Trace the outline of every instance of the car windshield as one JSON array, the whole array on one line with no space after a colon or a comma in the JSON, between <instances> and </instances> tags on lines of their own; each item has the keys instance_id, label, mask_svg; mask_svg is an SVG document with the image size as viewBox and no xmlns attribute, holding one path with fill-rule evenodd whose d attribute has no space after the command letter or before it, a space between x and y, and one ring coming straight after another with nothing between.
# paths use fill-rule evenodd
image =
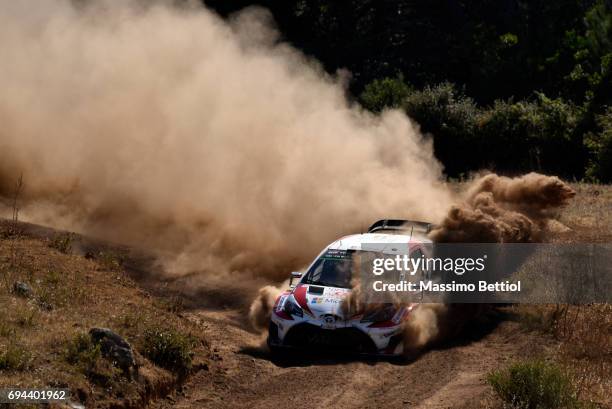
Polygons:
<instances>
[{"instance_id":1,"label":"car windshield","mask_svg":"<svg viewBox=\"0 0 612 409\"><path fill-rule=\"evenodd\" d=\"M353 261L352 252L346 251L329 250L317 260L308 271L302 281L305 284L314 284L324 286L346 288L350 288L351 284Z\"/></svg>"},{"instance_id":2,"label":"car windshield","mask_svg":"<svg viewBox=\"0 0 612 409\"><path fill-rule=\"evenodd\" d=\"M346 288L352 288L351 281L354 275L358 275L361 267L368 271L372 272L372 261L376 258L385 258L394 256L371 251L349 250L336 250L330 249L321 256L317 260L307 272L301 281L304 284L310 284L333 287ZM387 270L386 275L387 279L391 281L398 282L404 278L400 271L392 270Z\"/></svg>"}]
</instances>

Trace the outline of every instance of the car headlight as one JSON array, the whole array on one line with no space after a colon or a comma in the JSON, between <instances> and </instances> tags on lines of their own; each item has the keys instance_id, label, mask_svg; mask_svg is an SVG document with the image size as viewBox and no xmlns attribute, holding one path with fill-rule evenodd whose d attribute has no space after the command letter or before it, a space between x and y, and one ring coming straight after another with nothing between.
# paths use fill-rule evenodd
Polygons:
<instances>
[{"instance_id":1,"label":"car headlight","mask_svg":"<svg viewBox=\"0 0 612 409\"><path fill-rule=\"evenodd\" d=\"M283 311L288 314L297 316L302 317L303 317L303 312L301 308L293 301L291 299L287 299L283 307Z\"/></svg>"},{"instance_id":2,"label":"car headlight","mask_svg":"<svg viewBox=\"0 0 612 409\"><path fill-rule=\"evenodd\" d=\"M388 321L392 319L396 312L396 308L393 305L389 305L379 309L375 309L369 312L365 313L360 322L381 322Z\"/></svg>"}]
</instances>

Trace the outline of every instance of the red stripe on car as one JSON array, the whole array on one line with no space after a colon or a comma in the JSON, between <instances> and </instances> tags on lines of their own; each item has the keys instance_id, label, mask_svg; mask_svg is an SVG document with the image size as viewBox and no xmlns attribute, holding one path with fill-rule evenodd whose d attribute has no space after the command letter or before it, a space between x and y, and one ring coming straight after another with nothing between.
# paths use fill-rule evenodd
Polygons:
<instances>
[{"instance_id":1,"label":"red stripe on car","mask_svg":"<svg viewBox=\"0 0 612 409\"><path fill-rule=\"evenodd\" d=\"M314 316L314 315L309 308L307 304L307 299L306 295L308 287L304 285L300 285L294 290L293 295L295 299L302 309L311 315Z\"/></svg>"}]
</instances>

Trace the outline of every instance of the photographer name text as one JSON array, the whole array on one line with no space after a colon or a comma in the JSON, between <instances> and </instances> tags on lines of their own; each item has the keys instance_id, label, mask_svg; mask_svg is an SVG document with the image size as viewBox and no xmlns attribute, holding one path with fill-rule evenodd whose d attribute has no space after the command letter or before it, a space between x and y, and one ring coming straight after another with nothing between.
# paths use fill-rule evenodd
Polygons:
<instances>
[{"instance_id":1,"label":"photographer name text","mask_svg":"<svg viewBox=\"0 0 612 409\"><path fill-rule=\"evenodd\" d=\"M373 290L377 292L469 292L521 292L521 281L514 282L506 281L498 281L494 282L480 281L477 284L473 283L457 283L453 281L450 283L437 283L428 280L422 281L417 282L405 281L401 281L397 283L388 283L381 281L374 281L372 284Z\"/></svg>"}]
</instances>

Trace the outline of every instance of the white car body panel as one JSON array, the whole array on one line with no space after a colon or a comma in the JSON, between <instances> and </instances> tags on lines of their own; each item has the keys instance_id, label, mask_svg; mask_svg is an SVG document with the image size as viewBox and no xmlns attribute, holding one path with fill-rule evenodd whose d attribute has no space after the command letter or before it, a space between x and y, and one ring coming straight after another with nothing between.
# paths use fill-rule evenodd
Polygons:
<instances>
[{"instance_id":1,"label":"white car body panel","mask_svg":"<svg viewBox=\"0 0 612 409\"><path fill-rule=\"evenodd\" d=\"M351 289L302 283L304 275L295 287L284 292L276 301L272 314L268 343L272 348L297 346L308 348L311 344L327 337L332 338L342 334L341 340L345 339L351 344L357 337L367 348L362 352L384 355L398 355L402 353L401 335L403 322L418 304L411 304L397 309L391 319L381 322L362 322L363 315L345 317L342 308L343 301L351 293ZM386 254L406 254L407 249L411 252L418 248L427 253L427 245L432 243L424 234L400 234L366 233L343 237L328 245L315 259L305 271L309 271L319 258L331 250L360 250L380 252ZM292 302L301 308L303 316L285 313L286 302ZM295 328L299 328L299 335L288 336ZM368 244L377 244L373 249L369 249ZM313 336L310 342L303 337Z\"/></svg>"}]
</instances>

